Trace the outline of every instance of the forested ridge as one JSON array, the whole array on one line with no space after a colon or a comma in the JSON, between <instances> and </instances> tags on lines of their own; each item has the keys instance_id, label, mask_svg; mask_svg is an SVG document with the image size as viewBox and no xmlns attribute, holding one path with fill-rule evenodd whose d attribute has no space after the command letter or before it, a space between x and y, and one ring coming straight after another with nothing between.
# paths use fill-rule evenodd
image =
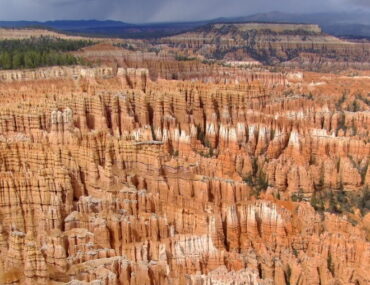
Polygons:
<instances>
[{"instance_id":1,"label":"forested ridge","mask_svg":"<svg viewBox=\"0 0 370 285\"><path fill-rule=\"evenodd\" d=\"M13 69L32 68L49 66L72 65L81 63L81 59L76 57L68 52L79 50L81 48L94 44L94 41L82 40L69 40L46 37L39 37L41 38L36 38L16 40L0 40L0 69Z\"/></svg>"}]
</instances>

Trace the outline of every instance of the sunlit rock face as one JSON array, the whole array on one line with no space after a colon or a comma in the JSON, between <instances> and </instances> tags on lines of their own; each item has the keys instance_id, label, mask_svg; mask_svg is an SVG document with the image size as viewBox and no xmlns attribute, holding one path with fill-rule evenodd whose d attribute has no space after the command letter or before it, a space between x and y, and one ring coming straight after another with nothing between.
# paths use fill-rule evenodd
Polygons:
<instances>
[{"instance_id":1,"label":"sunlit rock face","mask_svg":"<svg viewBox=\"0 0 370 285\"><path fill-rule=\"evenodd\" d=\"M191 54L209 59L223 60L226 65L233 67L258 66L262 63L269 65L280 65L286 67L293 67L302 69L331 71L345 68L370 69L370 44L366 42L352 42L337 38L324 33L318 25L304 24L262 23L216 23L199 27L190 31L169 37L163 38L159 41L163 44L181 51L185 54ZM302 77L293 71L287 79L299 79Z\"/></svg>"},{"instance_id":2,"label":"sunlit rock face","mask_svg":"<svg viewBox=\"0 0 370 285\"><path fill-rule=\"evenodd\" d=\"M248 75L249 80L204 82L204 74L196 80L151 80L150 69L100 67L94 68L73 67L0 72L0 284L169 284L209 285L262 284L368 284L370 268L369 218L358 213L360 209L354 207L352 216L316 212L308 201L324 189L332 189L334 195L343 188L346 192L361 193L370 183L369 157L370 153L369 133L370 119L367 93L370 88L369 79L307 73L291 74L263 71L235 71L234 76ZM351 111L355 99L358 108L356 112ZM342 97L345 88L348 95Z\"/></svg>"}]
</instances>

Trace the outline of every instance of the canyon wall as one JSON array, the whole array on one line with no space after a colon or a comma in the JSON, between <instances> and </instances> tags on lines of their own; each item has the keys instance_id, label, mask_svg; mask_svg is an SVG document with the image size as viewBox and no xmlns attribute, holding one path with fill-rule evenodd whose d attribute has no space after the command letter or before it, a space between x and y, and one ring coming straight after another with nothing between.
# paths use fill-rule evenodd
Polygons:
<instances>
[{"instance_id":1,"label":"canyon wall","mask_svg":"<svg viewBox=\"0 0 370 285\"><path fill-rule=\"evenodd\" d=\"M332 71L336 69L352 68L361 69L369 69L370 49L369 43L350 42L322 33L320 27L316 25L245 23L237 23L233 24L209 24L185 33L161 39L160 43L167 45L171 48L187 53L199 55L206 59L223 60L229 57L242 61L252 58L265 64L304 68L310 70L319 70Z\"/></svg>"},{"instance_id":2,"label":"canyon wall","mask_svg":"<svg viewBox=\"0 0 370 285\"><path fill-rule=\"evenodd\" d=\"M170 285L251 284L368 284L370 267L369 216L357 206L342 215L314 210L313 198L330 189L331 193L361 195L370 184L369 97L370 82L366 77L357 77L308 73L266 73L240 71L244 80L215 82L150 79L150 70L144 69L76 67L0 72L0 284L166 284Z\"/></svg>"}]
</instances>

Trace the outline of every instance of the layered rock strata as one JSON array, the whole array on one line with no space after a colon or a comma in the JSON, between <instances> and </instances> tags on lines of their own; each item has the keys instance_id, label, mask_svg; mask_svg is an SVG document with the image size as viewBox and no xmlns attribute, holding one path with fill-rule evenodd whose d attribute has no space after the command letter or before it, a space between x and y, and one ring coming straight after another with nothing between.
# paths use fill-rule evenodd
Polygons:
<instances>
[{"instance_id":1,"label":"layered rock strata","mask_svg":"<svg viewBox=\"0 0 370 285\"><path fill-rule=\"evenodd\" d=\"M337 74L331 77L312 74L285 75L280 73L272 75L283 80L281 84L273 84L257 76L252 81L209 83L159 79L151 82L147 69L89 69L36 70L19 77L16 72L3 73L0 93L0 284L127 284L133 285L166 284L369 284L370 246L368 239L368 220L359 214L350 217L316 212L307 200L324 189L360 193L370 184L369 159L370 155L369 132L370 120L367 91L370 86L366 78L342 77L339 85ZM259 177L266 186L257 199L255 177ZM299 201L291 202L292 195L300 195Z\"/></svg>"}]
</instances>

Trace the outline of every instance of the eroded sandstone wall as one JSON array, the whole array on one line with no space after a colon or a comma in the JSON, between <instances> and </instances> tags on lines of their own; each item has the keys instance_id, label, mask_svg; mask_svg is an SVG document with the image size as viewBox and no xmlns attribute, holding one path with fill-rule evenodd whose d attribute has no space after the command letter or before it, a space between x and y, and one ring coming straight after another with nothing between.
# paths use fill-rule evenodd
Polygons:
<instances>
[{"instance_id":1,"label":"eroded sandstone wall","mask_svg":"<svg viewBox=\"0 0 370 285\"><path fill-rule=\"evenodd\" d=\"M365 220L359 216L356 226L344 216L317 213L307 201L321 187L329 187L336 191L343 187L348 191L359 192L370 183L369 107L359 99L360 111L345 111L345 105L351 106L356 92L368 90L369 81L343 77L339 86L334 79L312 74L290 78L282 74L274 75L283 78L284 84L271 85L257 77L251 82L210 84L199 81L149 80L147 70L121 69L114 72L109 69L91 70L76 77L76 69L53 71L36 70L26 75L30 80L21 80L11 72L2 76L13 79L0 84L0 284L47 284L53 282L76 284L190 284L369 284L370 248ZM248 184L248 177L266 174L267 190L257 199L254 185ZM300 202L292 202L290 197L301 190L304 196ZM343 87L349 90L348 96L342 100Z\"/></svg>"}]
</instances>

